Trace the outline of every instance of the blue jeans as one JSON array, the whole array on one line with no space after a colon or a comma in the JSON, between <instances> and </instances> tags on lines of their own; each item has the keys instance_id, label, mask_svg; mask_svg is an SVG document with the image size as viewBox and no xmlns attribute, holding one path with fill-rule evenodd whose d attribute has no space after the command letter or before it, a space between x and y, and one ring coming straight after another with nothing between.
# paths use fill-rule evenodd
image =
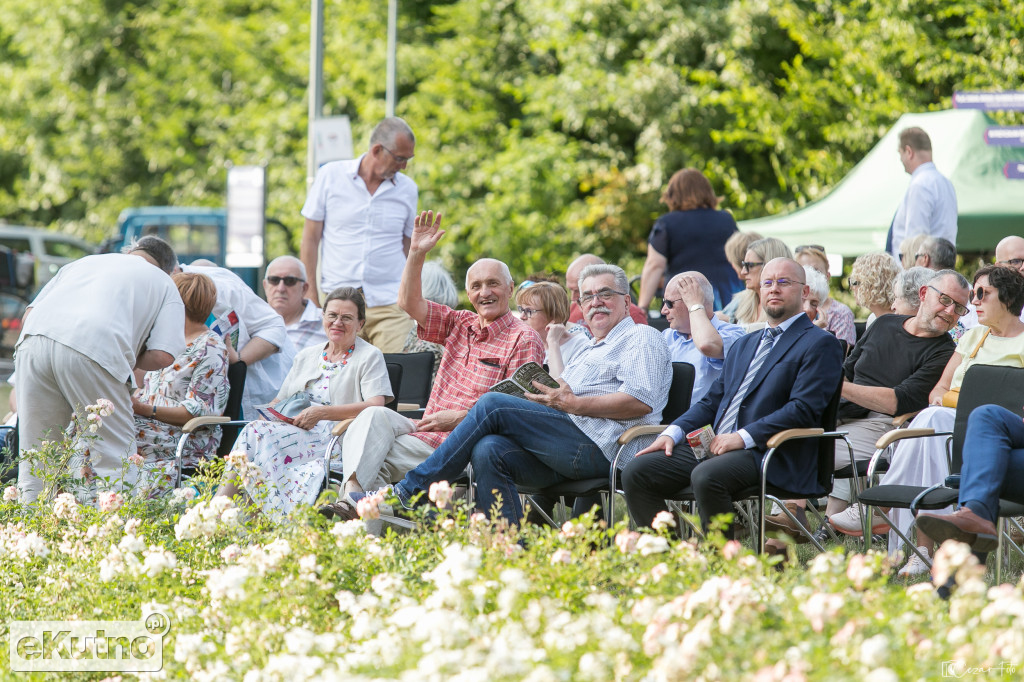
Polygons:
<instances>
[{"instance_id":1,"label":"blue jeans","mask_svg":"<svg viewBox=\"0 0 1024 682\"><path fill-rule=\"evenodd\" d=\"M498 393L488 393L481 397L463 420L430 456L395 485L395 492L405 502L417 493L427 490L432 482L456 479L472 461L477 487L477 506L488 514L500 497L499 516L518 525L523 514L516 485L540 488L566 481L609 476L610 463L599 447L577 427L566 413L526 400Z\"/></svg>"},{"instance_id":2,"label":"blue jeans","mask_svg":"<svg viewBox=\"0 0 1024 682\"><path fill-rule=\"evenodd\" d=\"M966 432L959 498L961 506L967 506L978 515L993 522L997 519L999 496L1019 502L1024 502L1024 423L1021 416L999 406L986 405L977 408L970 415Z\"/></svg>"}]
</instances>

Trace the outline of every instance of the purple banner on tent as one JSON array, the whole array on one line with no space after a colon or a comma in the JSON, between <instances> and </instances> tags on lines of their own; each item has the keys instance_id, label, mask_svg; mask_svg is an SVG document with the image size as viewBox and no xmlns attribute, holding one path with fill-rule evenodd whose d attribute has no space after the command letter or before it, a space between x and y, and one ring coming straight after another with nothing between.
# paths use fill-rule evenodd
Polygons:
<instances>
[{"instance_id":1,"label":"purple banner on tent","mask_svg":"<svg viewBox=\"0 0 1024 682\"><path fill-rule=\"evenodd\" d=\"M1010 126L1006 127L990 127L986 129L984 136L986 144L994 146L1004 146L1019 147L1024 146L1024 126Z\"/></svg>"},{"instance_id":2,"label":"purple banner on tent","mask_svg":"<svg viewBox=\"0 0 1024 682\"><path fill-rule=\"evenodd\" d=\"M979 109L989 111L1024 111L1024 91L956 91L953 95L953 107L961 109Z\"/></svg>"},{"instance_id":3,"label":"purple banner on tent","mask_svg":"<svg viewBox=\"0 0 1024 682\"><path fill-rule=\"evenodd\" d=\"M1004 167L1004 175L1010 179L1024 179L1024 161L1010 161Z\"/></svg>"}]
</instances>

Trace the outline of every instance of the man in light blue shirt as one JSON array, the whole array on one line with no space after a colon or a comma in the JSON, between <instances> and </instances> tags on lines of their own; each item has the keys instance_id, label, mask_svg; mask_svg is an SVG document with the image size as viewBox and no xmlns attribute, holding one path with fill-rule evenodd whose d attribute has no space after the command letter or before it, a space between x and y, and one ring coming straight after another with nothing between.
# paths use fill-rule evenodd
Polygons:
<instances>
[{"instance_id":1,"label":"man in light blue shirt","mask_svg":"<svg viewBox=\"0 0 1024 682\"><path fill-rule=\"evenodd\" d=\"M953 183L938 171L932 160L932 144L926 132L913 126L900 132L899 139L899 153L901 162L906 172L911 175L910 184L896 213L888 236L886 249L900 262L900 246L905 239L922 233L945 239L955 245L957 236L957 202Z\"/></svg>"},{"instance_id":2,"label":"man in light blue shirt","mask_svg":"<svg viewBox=\"0 0 1024 682\"><path fill-rule=\"evenodd\" d=\"M697 271L687 271L679 274L672 278L665 288L664 304L661 312L671 326L662 332L670 349L672 362L686 362L695 366L695 377L691 405L699 401L706 393L723 369L725 357L733 343L745 334L744 327L719 320L713 313L714 290L708 279Z\"/></svg>"}]
</instances>

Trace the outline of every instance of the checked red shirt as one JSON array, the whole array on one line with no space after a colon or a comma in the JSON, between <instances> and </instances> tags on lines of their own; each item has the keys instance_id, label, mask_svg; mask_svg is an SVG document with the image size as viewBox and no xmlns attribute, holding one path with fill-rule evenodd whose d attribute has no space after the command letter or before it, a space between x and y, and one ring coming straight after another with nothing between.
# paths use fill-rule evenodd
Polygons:
<instances>
[{"instance_id":1,"label":"checked red shirt","mask_svg":"<svg viewBox=\"0 0 1024 682\"><path fill-rule=\"evenodd\" d=\"M481 328L479 315L473 311L455 310L428 300L428 314L426 325L417 327L419 339L444 345L444 351L424 414L426 416L444 410L468 410L494 384L510 376L520 367L530 361L543 363L544 349L539 335L525 323L509 312ZM434 448L438 447L450 432L416 432L412 434Z\"/></svg>"}]
</instances>

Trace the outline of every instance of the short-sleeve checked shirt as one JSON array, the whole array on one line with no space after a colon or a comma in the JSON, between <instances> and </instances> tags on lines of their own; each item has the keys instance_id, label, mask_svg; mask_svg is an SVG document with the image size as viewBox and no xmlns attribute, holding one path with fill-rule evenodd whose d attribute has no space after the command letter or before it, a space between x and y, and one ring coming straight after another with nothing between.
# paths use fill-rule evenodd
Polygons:
<instances>
[{"instance_id":1,"label":"short-sleeve checked shirt","mask_svg":"<svg viewBox=\"0 0 1024 682\"><path fill-rule=\"evenodd\" d=\"M533 329L509 312L482 328L479 323L479 315L471 311L457 310L429 301L426 325L417 327L420 339L444 345L444 351L423 416L446 410L468 410L494 384L510 376L520 367L528 362L543 363L544 350L540 337ZM433 448L438 447L450 432L416 432L412 434Z\"/></svg>"},{"instance_id":2,"label":"short-sleeve checked shirt","mask_svg":"<svg viewBox=\"0 0 1024 682\"><path fill-rule=\"evenodd\" d=\"M308 299L304 299L304 310L299 320L295 323L290 325L286 324L286 330L289 338L297 351L312 345L326 343L328 339L323 327L322 311Z\"/></svg>"},{"instance_id":3,"label":"short-sleeve checked shirt","mask_svg":"<svg viewBox=\"0 0 1024 682\"><path fill-rule=\"evenodd\" d=\"M562 378L578 397L596 396L619 392L626 393L651 407L651 412L639 418L618 420L605 418L569 415L575 425L598 446L609 460L614 459L618 438L622 432L634 426L660 424L662 411L666 403L672 379L671 355L662 334L650 326L637 324L627 316L615 326L604 339L584 346L574 354L563 371ZM627 462L648 442L643 439L635 439L622 454Z\"/></svg>"}]
</instances>

